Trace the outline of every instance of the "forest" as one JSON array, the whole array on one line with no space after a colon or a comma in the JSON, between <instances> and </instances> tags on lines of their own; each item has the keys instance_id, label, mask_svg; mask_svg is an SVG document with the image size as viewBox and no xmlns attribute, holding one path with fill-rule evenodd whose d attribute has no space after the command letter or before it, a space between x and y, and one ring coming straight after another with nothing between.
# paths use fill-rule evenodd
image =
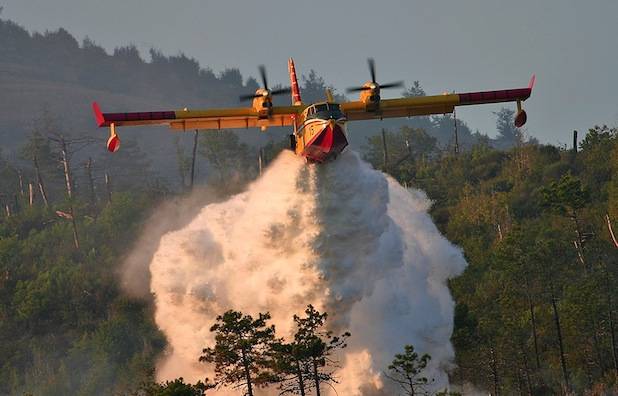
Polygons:
<instances>
[{"instance_id":1,"label":"forest","mask_svg":"<svg viewBox=\"0 0 618 396\"><path fill-rule=\"evenodd\" d=\"M449 375L454 390L467 395L477 389L494 394L546 395L563 394L609 395L618 393L618 349L616 338L616 306L618 299L618 128L594 125L568 148L542 144L512 126L513 111L504 109L496 113L498 138L470 132L464 123L449 116L422 117L401 127L387 124L366 136L360 151L364 159L405 186L425 191L434 204L430 213L444 236L462 248L469 265L463 275L451 281L450 288L456 303L453 337L456 359ZM154 323L152 301L132 298L121 291L117 274L123 259L139 235L142 226L161 203L192 192L191 152L180 139L168 153L175 169L163 177L156 166L157 158L128 138L112 161L101 154L92 138L74 133L52 114L43 112L29 120L33 126L16 150L0 152L0 394L13 395L146 395L208 394L208 383L185 385L182 379L158 385L154 380L154 366L167 342ZM240 90L255 89L255 80L244 81L236 69L215 75L184 55L168 57L153 51L150 63L142 60L134 47L118 48L112 56L87 39L81 45L66 31L31 34L10 21L0 20L0 58L39 78L61 80L113 91L153 95L189 93L213 105L216 98L236 97ZM286 145L286 139L272 139L260 147L244 142L238 134L226 131L199 135L197 157L207 178L202 181L221 199L243 190ZM423 357L402 344L402 355L394 358L393 364L411 358L413 371L422 379ZM319 97L327 84L313 72L303 80L303 93ZM272 342L269 347L288 359L292 347ZM203 364L216 362L215 351L204 350ZM290 360L280 358L278 373L290 371ZM453 125L458 125L462 144L453 146ZM419 83L406 90L409 95L424 95ZM44 58L52 67L42 71L33 66ZM100 79L84 74L89 61ZM277 375L263 380L283 383ZM1 136L13 133L10 129L0 129ZM152 93L154 79L161 82ZM325 347L313 337L304 338ZM300 392L292 379L291 390Z\"/></svg>"},{"instance_id":2,"label":"forest","mask_svg":"<svg viewBox=\"0 0 618 396\"><path fill-rule=\"evenodd\" d=\"M569 149L527 141L520 133L520 142L509 150L496 150L483 142L460 154L439 152L433 139L421 130L408 128L386 133L386 154L380 136L369 140L365 153L367 159L396 178L400 183L426 191L434 202L432 217L447 238L462 247L469 265L463 275L451 281L450 286L456 302L455 325L452 341L456 350L456 367L451 374L451 382L465 387L469 383L495 394L524 394L528 395L573 394L605 395L615 394L618 369L616 342L616 291L618 248L614 229L618 212L618 129L595 126L588 131L584 139ZM510 128L509 111L502 111L498 120L498 128ZM420 143L407 145L406 141Z\"/></svg>"}]
</instances>

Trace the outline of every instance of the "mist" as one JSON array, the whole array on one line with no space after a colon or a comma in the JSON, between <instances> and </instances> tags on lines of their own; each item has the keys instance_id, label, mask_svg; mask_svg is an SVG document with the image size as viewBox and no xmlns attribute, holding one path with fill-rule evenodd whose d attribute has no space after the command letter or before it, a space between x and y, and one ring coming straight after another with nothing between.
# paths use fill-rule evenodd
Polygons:
<instances>
[{"instance_id":1,"label":"mist","mask_svg":"<svg viewBox=\"0 0 618 396\"><path fill-rule=\"evenodd\" d=\"M329 314L329 327L335 331L349 330L353 335L339 358L337 393L350 395L389 394L391 384L382 375L395 353L402 352L404 344L413 344L417 351L433 356L425 373L436 390L448 386L447 370L453 365L454 352L449 340L452 332L454 304L446 283L448 279L461 273L466 265L462 253L439 233L428 213L431 203L422 191L405 189L387 175L373 169L353 152L347 151L337 160L324 165L307 165L304 160L285 150L246 191L223 202L204 204L188 201L186 212L195 214L192 220L179 223L177 210L168 211L171 217L168 222L163 214L157 221L161 224L176 224L176 230L163 234L150 262L150 291L154 296L156 308L155 321L168 339L169 348L158 364L157 379L162 381L181 377L194 382L213 375L212 368L197 361L202 349L215 343L209 329L217 316L230 308L254 315L269 311L280 336L289 337L293 331L292 316L303 312L308 303ZM126 266L126 274L145 262L134 257ZM220 389L217 395L236 395L237 391ZM147 239L151 245L160 240L155 237ZM154 228L154 232L161 232L165 227Z\"/></svg>"}]
</instances>

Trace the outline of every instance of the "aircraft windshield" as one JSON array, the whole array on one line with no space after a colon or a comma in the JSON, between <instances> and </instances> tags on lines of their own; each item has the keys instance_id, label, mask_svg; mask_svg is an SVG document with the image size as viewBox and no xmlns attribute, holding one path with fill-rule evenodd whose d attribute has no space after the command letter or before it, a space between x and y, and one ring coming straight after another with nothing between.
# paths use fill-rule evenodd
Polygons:
<instances>
[{"instance_id":1,"label":"aircraft windshield","mask_svg":"<svg viewBox=\"0 0 618 396\"><path fill-rule=\"evenodd\" d=\"M343 116L341 112L339 104L327 103L319 103L321 104L316 104L308 108L307 113L308 118L326 118L337 119Z\"/></svg>"}]
</instances>

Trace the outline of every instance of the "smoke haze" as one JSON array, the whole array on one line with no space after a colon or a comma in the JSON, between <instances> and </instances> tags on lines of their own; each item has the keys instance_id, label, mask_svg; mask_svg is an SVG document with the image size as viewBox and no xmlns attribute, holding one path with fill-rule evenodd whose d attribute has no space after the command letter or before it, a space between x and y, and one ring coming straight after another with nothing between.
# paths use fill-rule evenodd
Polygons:
<instances>
[{"instance_id":1,"label":"smoke haze","mask_svg":"<svg viewBox=\"0 0 618 396\"><path fill-rule=\"evenodd\" d=\"M284 151L248 189L224 202L207 204L197 211L193 219L175 231L163 235L150 263L150 289L155 297L157 323L169 341L169 350L159 364L157 375L159 381L181 377L194 382L212 374L209 367L198 362L201 350L215 342L209 330L217 315L231 308L253 315L269 311L280 336L289 336L293 331L292 316L303 312L308 303L329 314L329 326L336 332L348 330L353 334L340 358L342 367L338 372L337 392L342 395L392 394L382 374L395 354L401 352L405 344L413 344L418 352L432 355L426 374L435 379L434 388L442 388L448 385L447 371L455 354L449 340L453 326L453 301L445 282L462 272L466 265L462 252L441 236L428 214L430 203L423 192L405 189L392 179L361 161L356 153L347 151L336 161L320 166L308 165L290 152ZM240 392L222 389L216 395L236 395ZM133 260L130 269L144 260Z\"/></svg>"}]
</instances>

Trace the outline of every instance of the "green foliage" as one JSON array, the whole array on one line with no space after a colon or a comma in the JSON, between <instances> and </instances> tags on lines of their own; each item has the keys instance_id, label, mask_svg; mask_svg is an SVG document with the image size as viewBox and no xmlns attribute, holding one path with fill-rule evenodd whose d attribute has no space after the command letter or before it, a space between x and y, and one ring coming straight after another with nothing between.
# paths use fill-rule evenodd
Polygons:
<instances>
[{"instance_id":1,"label":"green foliage","mask_svg":"<svg viewBox=\"0 0 618 396\"><path fill-rule=\"evenodd\" d=\"M213 184L227 192L236 192L239 185L242 186L256 175L255 168L257 161L257 156L252 156L248 146L240 141L238 137L234 132L227 130L219 131L208 131L200 135L199 148L200 155L206 159L210 165L211 173L209 176L209 183Z\"/></svg>"},{"instance_id":2,"label":"green foliage","mask_svg":"<svg viewBox=\"0 0 618 396\"><path fill-rule=\"evenodd\" d=\"M279 378L281 394L306 394L311 389L316 389L319 393L322 382L331 385L337 382L333 374L338 363L332 356L337 350L347 347L346 340L351 335L348 331L339 336L333 336L333 332L324 329L328 315L318 311L310 304L305 311L305 318L294 314L294 321L296 328L293 341L289 343L278 342L274 347L276 372Z\"/></svg>"},{"instance_id":3,"label":"green foliage","mask_svg":"<svg viewBox=\"0 0 618 396\"><path fill-rule=\"evenodd\" d=\"M413 345L405 345L403 354L396 354L394 359L388 367L388 373L384 375L391 380L400 385L406 395L416 395L427 394L426 386L430 381L427 377L423 376L423 372L431 358L427 353L420 356L415 351Z\"/></svg>"},{"instance_id":4,"label":"green foliage","mask_svg":"<svg viewBox=\"0 0 618 396\"><path fill-rule=\"evenodd\" d=\"M456 368L451 373L451 384L461 387L469 383L493 393L558 394L568 387L577 395L593 389L611 389L618 361L614 361L618 291L616 286L618 255L609 234L605 217L608 211L615 230L618 216L618 138L615 130L605 127L594 127L582 141L578 152L521 140L509 151L497 151L484 142L457 154L433 154L423 162L409 158L386 170L402 184L425 190L433 201L432 216L447 238L462 247L469 264L467 271L449 283L456 302L452 341L456 351ZM365 156L375 167L382 167L382 140L372 139L365 148ZM405 152L405 131L386 134L389 152ZM499 125L509 135L507 122L513 113L500 112Z\"/></svg>"},{"instance_id":5,"label":"green foliage","mask_svg":"<svg viewBox=\"0 0 618 396\"><path fill-rule=\"evenodd\" d=\"M414 165L418 162L422 163L434 158L437 154L437 140L427 134L424 130L406 127L402 127L398 133L385 132L386 138L387 160L386 169L395 168L399 172L411 178L416 177L416 172L412 173L415 169ZM384 168L384 157L382 137L380 134L372 137L368 138L365 148L367 155L366 159L372 163L376 164L380 163Z\"/></svg>"},{"instance_id":6,"label":"green foliage","mask_svg":"<svg viewBox=\"0 0 618 396\"><path fill-rule=\"evenodd\" d=\"M16 212L11 218L0 218L0 340L0 352L4 358L0 362L0 394L20 394L24 392L39 395L103 395L130 389L153 369L155 356L164 348L165 341L153 323L152 308L147 302L130 300L123 296L118 287L115 274L122 256L130 245L146 209L153 203L152 198L142 195L118 193L113 202L100 210L96 220L81 217L77 219L82 245L79 252L72 245L72 230L69 222L56 216L53 212L39 205Z\"/></svg>"},{"instance_id":7,"label":"green foliage","mask_svg":"<svg viewBox=\"0 0 618 396\"><path fill-rule=\"evenodd\" d=\"M392 129L386 133L389 161L384 168L381 136L368 140L364 155L375 167L384 169L404 185L425 190L434 203L431 213L440 230L463 249L469 264L464 274L449 283L456 302L453 341L456 352L456 366L451 373L451 382L460 386L469 383L493 393L559 394L569 384L574 394L615 392L615 367L618 265L616 249L609 236L605 214L618 230L618 146L616 129L604 126L591 128L576 152L525 140L512 126L513 111L498 111L496 141L472 132L458 119L457 124L461 153L453 155L454 120L452 116L418 117L414 128ZM66 202L57 149L46 137L59 132L57 123L44 112L36 121L17 162L5 152L0 164L0 394L73 395L124 394L140 383L150 384L153 394L201 394L203 386L185 384L181 379L162 384L151 383L155 359L166 343L154 324L151 302L129 300L120 292L115 274L146 213L167 191L151 169L151 159L130 139L123 139L123 148L113 156L95 160L95 187L99 200L88 210L80 190L87 184L77 172L77 198ZM217 75L183 54L168 57L153 49L150 62L145 62L134 46L118 48L111 55L87 37L81 45L65 30L32 34L11 21L0 20L0 51L3 60L19 67L23 77L167 102L225 105L226 99L257 88L255 79L244 80L236 68ZM242 330L245 316L231 316L229 330L220 323L222 350L205 354L234 380L247 382L237 363L244 347L260 357L249 362L249 379L260 385L287 378L293 383L303 377L307 391L332 373L329 352L345 345L346 334L339 338L321 330L327 315L312 310L296 320L297 336L289 344L276 339L265 317L250 320L246 331ZM211 184L225 185L224 193L235 191L257 174L257 154L231 133L208 132L201 135L200 154L208 163L207 175ZM34 155L50 196L50 208L44 208L38 194L31 208L19 185L20 173L25 184L36 181ZM328 84L313 71L303 78L303 100L324 100ZM73 248L71 223L55 214L56 210L66 211L69 204L75 206L81 249ZM265 146L265 159L270 162L286 141ZM111 203L103 179L104 170L111 175ZM424 95L422 87L416 82L405 95Z\"/></svg>"},{"instance_id":8,"label":"green foliage","mask_svg":"<svg viewBox=\"0 0 618 396\"><path fill-rule=\"evenodd\" d=\"M546 188L542 190L545 205L561 214L572 215L582 208L584 208L589 198L588 193L582 189L581 181L575 178L572 175L568 174L562 177L559 181L553 182Z\"/></svg>"},{"instance_id":9,"label":"green foliage","mask_svg":"<svg viewBox=\"0 0 618 396\"><path fill-rule=\"evenodd\" d=\"M181 377L171 381L166 381L163 383L157 383L153 382L145 383L135 392L130 396L203 396L207 394L207 390L212 389L214 386L206 381L206 383L199 381L195 384L187 384L182 377Z\"/></svg>"},{"instance_id":10,"label":"green foliage","mask_svg":"<svg viewBox=\"0 0 618 396\"><path fill-rule=\"evenodd\" d=\"M615 175L616 165L617 161L614 142L618 133L618 129L605 126L596 126L590 129L585 137L580 143L580 148L578 170L585 182L585 188L596 193L591 198L598 202L606 201L608 198L608 189L612 189L612 175Z\"/></svg>"},{"instance_id":11,"label":"green foliage","mask_svg":"<svg viewBox=\"0 0 618 396\"><path fill-rule=\"evenodd\" d=\"M215 333L215 347L203 349L203 355L199 357L200 361L215 364L215 383L225 385L232 385L236 388L246 388L249 395L253 396L253 386L266 386L274 382L276 378L274 374L270 369L271 365L270 350L275 340L275 326L268 326L267 321L271 318L269 313L260 313L258 318L254 319L249 315L244 315L240 312L230 310L217 317L217 322L211 327L210 331Z\"/></svg>"},{"instance_id":12,"label":"green foliage","mask_svg":"<svg viewBox=\"0 0 618 396\"><path fill-rule=\"evenodd\" d=\"M322 383L331 386L337 382L334 376L338 363L333 355L338 350L346 347L346 341L350 334L346 332L340 336L334 336L332 332L324 329L328 315L318 311L310 304L305 311L305 317L294 315L296 330L292 341L286 342L275 337L275 327L266 323L270 318L269 313L260 313L257 319L239 312L231 310L217 317L217 322L209 329L215 333L215 347L205 348L199 361L213 364L215 369L215 383L210 386L229 386L246 390L246 394L253 395L255 386L264 387L274 384L279 384L280 395L295 394L306 395L313 388L319 396Z\"/></svg>"}]
</instances>

